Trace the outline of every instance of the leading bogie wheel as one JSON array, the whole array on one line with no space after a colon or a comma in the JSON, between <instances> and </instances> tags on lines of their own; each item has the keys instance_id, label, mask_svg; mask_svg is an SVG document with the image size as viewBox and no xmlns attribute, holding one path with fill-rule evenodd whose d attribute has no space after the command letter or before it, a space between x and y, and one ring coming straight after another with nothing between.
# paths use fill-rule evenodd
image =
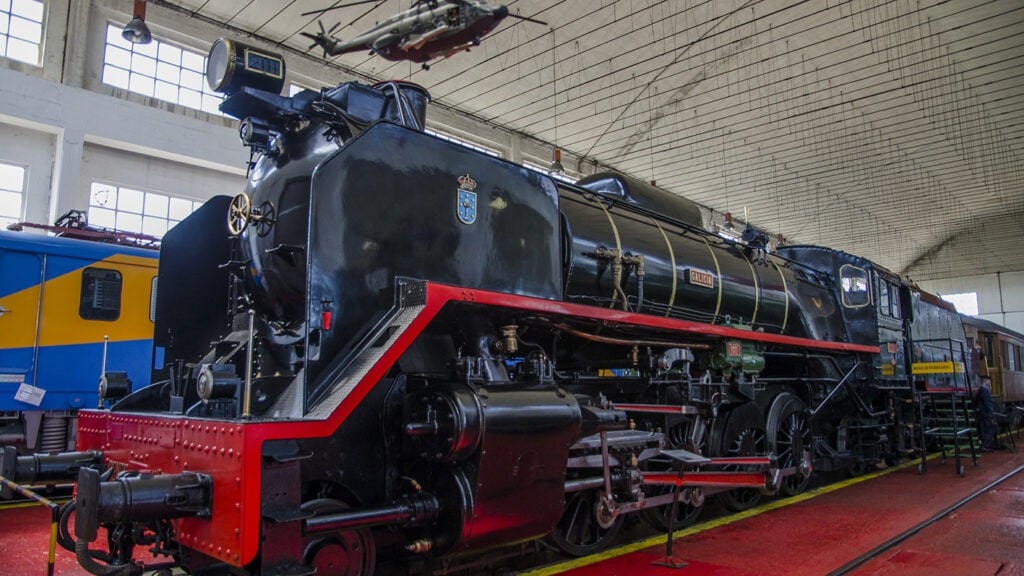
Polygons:
<instances>
[{"instance_id":1,"label":"leading bogie wheel","mask_svg":"<svg viewBox=\"0 0 1024 576\"><path fill-rule=\"evenodd\" d=\"M598 519L600 492L593 490L585 490L567 494L563 514L555 528L546 538L551 545L565 555L575 557L587 556L603 550L611 543L621 528L623 516L616 517L609 522Z\"/></svg>"}]
</instances>

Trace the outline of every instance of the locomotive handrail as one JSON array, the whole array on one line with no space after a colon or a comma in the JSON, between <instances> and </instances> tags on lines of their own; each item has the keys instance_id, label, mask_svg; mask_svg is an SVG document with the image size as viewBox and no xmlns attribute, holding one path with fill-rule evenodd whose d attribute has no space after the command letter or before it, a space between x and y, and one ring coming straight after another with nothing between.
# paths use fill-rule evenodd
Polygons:
<instances>
[{"instance_id":1,"label":"locomotive handrail","mask_svg":"<svg viewBox=\"0 0 1024 576\"><path fill-rule=\"evenodd\" d=\"M865 364L864 362L858 361L844 376L835 387L831 390L817 407L810 411L810 417L813 418L827 405L836 394L850 379L850 378L858 368ZM861 399L855 393L853 396L860 405ZM870 414L870 410L864 410Z\"/></svg>"}]
</instances>

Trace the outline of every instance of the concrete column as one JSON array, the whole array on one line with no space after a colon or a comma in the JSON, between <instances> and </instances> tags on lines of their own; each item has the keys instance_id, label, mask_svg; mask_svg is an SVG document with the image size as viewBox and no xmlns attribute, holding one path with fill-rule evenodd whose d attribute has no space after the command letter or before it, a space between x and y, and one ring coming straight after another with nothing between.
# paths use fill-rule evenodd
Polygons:
<instances>
[{"instance_id":1,"label":"concrete column","mask_svg":"<svg viewBox=\"0 0 1024 576\"><path fill-rule=\"evenodd\" d=\"M88 197L83 198L80 192L80 182L81 166L84 152L85 132L81 126L67 126L59 131L56 138L55 145L52 185L49 198L49 208L48 223L52 223L60 216L73 209L86 209L88 205Z\"/></svg>"}]
</instances>

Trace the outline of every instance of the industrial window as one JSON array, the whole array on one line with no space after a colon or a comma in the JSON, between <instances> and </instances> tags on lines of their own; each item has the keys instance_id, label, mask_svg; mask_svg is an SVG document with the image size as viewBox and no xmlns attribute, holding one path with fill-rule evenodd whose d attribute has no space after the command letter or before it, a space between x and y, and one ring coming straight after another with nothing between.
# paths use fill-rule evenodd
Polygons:
<instances>
[{"instance_id":1,"label":"industrial window","mask_svg":"<svg viewBox=\"0 0 1024 576\"><path fill-rule=\"evenodd\" d=\"M121 36L122 28L109 23L107 29L102 80L105 84L169 102L219 115L218 105L222 102L222 97L210 89L205 80L206 57L202 54L155 39L147 44L132 44Z\"/></svg>"},{"instance_id":2,"label":"industrial window","mask_svg":"<svg viewBox=\"0 0 1024 576\"><path fill-rule=\"evenodd\" d=\"M0 56L38 66L40 58L40 47L42 40L42 27L44 11L44 2L37 0L0 0Z\"/></svg>"},{"instance_id":3,"label":"industrial window","mask_svg":"<svg viewBox=\"0 0 1024 576\"><path fill-rule=\"evenodd\" d=\"M20 166L0 162L0 229L6 229L7 225L20 221L23 213L23 200L26 169Z\"/></svg>"},{"instance_id":4,"label":"industrial window","mask_svg":"<svg viewBox=\"0 0 1024 576\"><path fill-rule=\"evenodd\" d=\"M531 170L545 174L556 180L572 184L576 182L577 179L566 173L551 172L550 170L544 168L539 165L528 162L523 162L523 166Z\"/></svg>"},{"instance_id":5,"label":"industrial window","mask_svg":"<svg viewBox=\"0 0 1024 576\"><path fill-rule=\"evenodd\" d=\"M867 306L870 302L870 293L869 288L868 275L866 271L858 267L847 264L840 267L840 275L842 291L842 300L845 307L854 308Z\"/></svg>"},{"instance_id":6,"label":"industrial window","mask_svg":"<svg viewBox=\"0 0 1024 576\"><path fill-rule=\"evenodd\" d=\"M107 184L93 182L91 188L88 215L88 220L91 225L127 232L140 233L160 238L172 227L190 214L202 204L202 202L153 192L148 192Z\"/></svg>"},{"instance_id":7,"label":"industrial window","mask_svg":"<svg viewBox=\"0 0 1024 576\"><path fill-rule=\"evenodd\" d=\"M449 135L425 128L425 133L479 152L495 157L501 157L501 155L498 151L481 146L454 136Z\"/></svg>"},{"instance_id":8,"label":"industrial window","mask_svg":"<svg viewBox=\"0 0 1024 576\"><path fill-rule=\"evenodd\" d=\"M122 280L121 273L115 270L98 268L84 268L82 277L79 313L81 318L88 320L115 321L120 316Z\"/></svg>"},{"instance_id":9,"label":"industrial window","mask_svg":"<svg viewBox=\"0 0 1024 576\"><path fill-rule=\"evenodd\" d=\"M940 295L942 299L953 304L956 308L958 312L972 316L977 316L979 313L977 292L966 292L963 293Z\"/></svg>"}]
</instances>

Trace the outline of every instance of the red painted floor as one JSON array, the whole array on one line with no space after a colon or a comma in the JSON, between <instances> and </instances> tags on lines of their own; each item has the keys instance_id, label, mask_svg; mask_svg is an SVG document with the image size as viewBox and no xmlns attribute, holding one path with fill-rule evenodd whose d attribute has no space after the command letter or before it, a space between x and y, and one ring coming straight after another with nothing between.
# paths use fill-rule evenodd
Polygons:
<instances>
[{"instance_id":1,"label":"red painted floor","mask_svg":"<svg viewBox=\"0 0 1024 576\"><path fill-rule=\"evenodd\" d=\"M677 539L674 544L674 555L690 563L683 569L670 569L649 564L664 555L664 542L622 555L609 550L603 559L585 559L526 573L532 576L562 575L567 576L674 576L826 575L967 496L972 492L1024 464L1024 453L996 452L984 454L978 467L968 464L965 478L954 475L952 458L945 465L933 460L926 475L918 475L916 467L904 468L791 505ZM1024 575L1024 471L912 537L852 572L859 575Z\"/></svg>"},{"instance_id":2,"label":"red painted floor","mask_svg":"<svg viewBox=\"0 0 1024 576\"><path fill-rule=\"evenodd\" d=\"M664 554L664 540L632 552L610 550L602 559L588 558L528 572L533 576L560 574L567 576L682 576L825 575L1023 464L1024 453L996 452L985 454L979 467L968 464L965 479L954 475L952 461L942 465L933 460L926 475L918 475L915 467L905 468L750 517L679 538L675 543L675 554L689 563L688 567L674 570L649 564ZM1024 576L1024 471L911 538L885 552L853 573L860 575L979 575ZM0 575L13 576L45 574L49 521L49 511L36 507L0 510ZM62 576L88 576L70 553L58 547L55 574Z\"/></svg>"}]
</instances>

